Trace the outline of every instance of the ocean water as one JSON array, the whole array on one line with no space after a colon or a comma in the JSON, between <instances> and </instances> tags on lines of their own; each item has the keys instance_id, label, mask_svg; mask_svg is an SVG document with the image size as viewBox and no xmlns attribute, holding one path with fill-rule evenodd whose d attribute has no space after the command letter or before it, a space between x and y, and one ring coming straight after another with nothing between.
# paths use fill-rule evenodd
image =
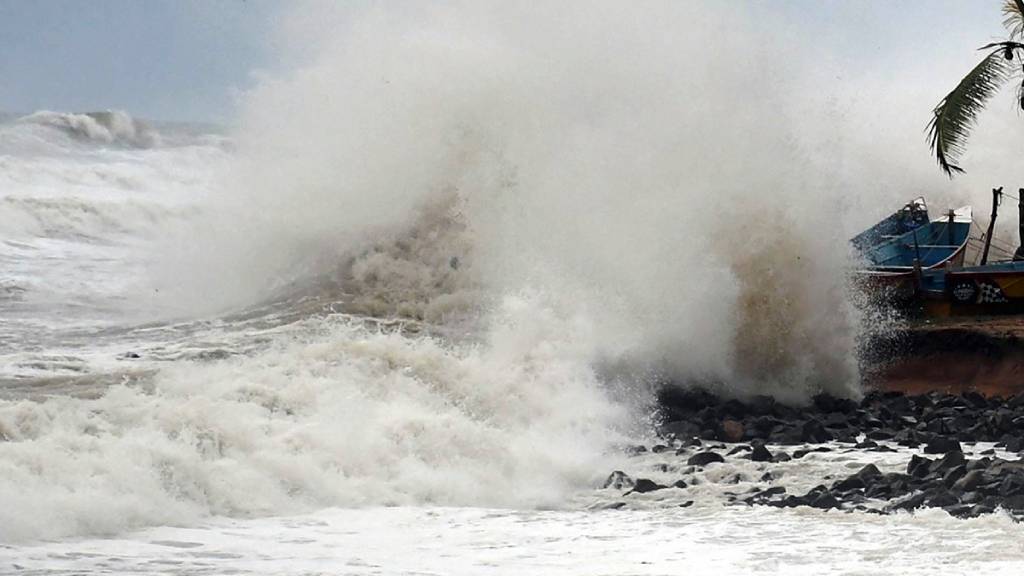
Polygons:
<instances>
[{"instance_id":1,"label":"ocean water","mask_svg":"<svg viewBox=\"0 0 1024 576\"><path fill-rule=\"evenodd\" d=\"M830 452L771 466L774 481L761 481L765 466L735 459L686 477L689 487L631 496L600 487L613 469L671 484L684 473L676 455L627 456L623 446L652 442L653 388L663 380L693 381L734 396L766 393L797 403L820 391L858 397L857 342L881 320L859 308L847 289L850 234L890 211L877 185L852 194L840 176L855 159L820 141L820 122L843 122L798 72L803 51L724 4L670 3L639 14L622 5L561 4L542 14L515 3L484 8L466 5L342 15L338 27L292 23L307 60L288 73L268 74L244 98L231 128L140 121L125 112L4 114L0 123L0 573L39 574L676 574L1005 574L1024 563L1019 527L1002 513L962 522L936 510L894 516L733 506L728 496L775 482L796 494L870 462L898 470L912 453ZM741 97L752 82L763 88L755 100Z\"/></svg>"},{"instance_id":2,"label":"ocean water","mask_svg":"<svg viewBox=\"0 0 1024 576\"><path fill-rule=\"evenodd\" d=\"M481 573L626 574L710 573L864 574L1005 573L1024 563L1019 526L1004 514L959 521L938 510L890 516L729 505L728 495L780 483L796 494L871 461L891 470L902 469L911 451L872 455L843 449L767 467L736 458L687 477L690 487L634 496L599 487L613 469L671 484L682 475L682 458L661 454L626 457L621 445L649 441L647 391L616 368L601 368L585 335L596 327L582 312L556 308L539 292L520 291L495 298L487 318L430 318L429 302L409 315L387 311L389 294L344 292L336 278L275 287L261 303L189 317L158 295L162 279L152 273L167 237L200 223L222 171L236 153L230 138L201 127L169 124L150 129L148 139L68 129L89 119L56 113L15 118L0 125L4 264L0 360L0 574L477 574ZM401 261L387 242L349 267L386 257L388 267ZM458 286L450 291L474 294L482 289ZM336 273L358 286L351 270ZM759 480L769 467L776 479Z\"/></svg>"}]
</instances>

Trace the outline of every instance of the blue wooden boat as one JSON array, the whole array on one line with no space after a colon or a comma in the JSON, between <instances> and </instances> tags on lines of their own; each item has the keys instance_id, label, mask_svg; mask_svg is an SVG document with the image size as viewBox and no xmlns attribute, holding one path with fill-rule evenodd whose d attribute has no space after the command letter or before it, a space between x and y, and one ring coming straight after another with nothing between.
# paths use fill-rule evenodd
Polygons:
<instances>
[{"instance_id":1,"label":"blue wooden boat","mask_svg":"<svg viewBox=\"0 0 1024 576\"><path fill-rule=\"evenodd\" d=\"M923 273L932 270L963 266L972 223L972 212L970 206L949 212L943 217L888 239L862 252L866 266L856 275L855 280L862 290L873 298L893 304L907 305L921 297L921 277Z\"/></svg>"},{"instance_id":2,"label":"blue wooden boat","mask_svg":"<svg viewBox=\"0 0 1024 576\"><path fill-rule=\"evenodd\" d=\"M929 223L928 211L927 206L923 197L918 197L905 205L899 210L868 229L853 237L850 242L856 250L863 252L873 247L898 237L910 231L921 227Z\"/></svg>"},{"instance_id":3,"label":"blue wooden boat","mask_svg":"<svg viewBox=\"0 0 1024 576\"><path fill-rule=\"evenodd\" d=\"M927 270L943 266L962 266L972 223L972 211L969 205L956 210L949 211L945 216L886 240L863 251L867 265L866 272L883 275L899 275L912 274L916 268Z\"/></svg>"}]
</instances>

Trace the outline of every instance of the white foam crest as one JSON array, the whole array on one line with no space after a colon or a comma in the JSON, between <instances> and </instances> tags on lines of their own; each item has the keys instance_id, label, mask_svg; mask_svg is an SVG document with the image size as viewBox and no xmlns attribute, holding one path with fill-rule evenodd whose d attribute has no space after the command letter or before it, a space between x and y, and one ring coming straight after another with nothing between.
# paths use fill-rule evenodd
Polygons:
<instances>
[{"instance_id":1,"label":"white foam crest","mask_svg":"<svg viewBox=\"0 0 1024 576\"><path fill-rule=\"evenodd\" d=\"M1 228L8 238L21 236L89 240L128 234L139 237L158 233L161 226L169 225L169 221L185 218L195 212L195 208L166 206L150 202L132 201L113 202L109 201L91 201L76 197L50 198L10 196L0 199L0 212L7 216Z\"/></svg>"},{"instance_id":2,"label":"white foam crest","mask_svg":"<svg viewBox=\"0 0 1024 576\"><path fill-rule=\"evenodd\" d=\"M7 442L0 442L0 541L90 533L111 533L142 525L189 524L207 515L250 516L286 513L336 505L437 503L506 506L558 506L570 491L594 481L608 464L601 456L615 435L610 429L623 414L604 400L578 335L585 320L527 302L527 296L508 299L502 325L496 327L488 345L454 349L431 339L367 332L342 322L322 326L319 336L288 343L253 358L209 364L179 364L162 372L151 385L114 387L96 401L56 397L43 402L0 402L0 428Z\"/></svg>"},{"instance_id":3,"label":"white foam crest","mask_svg":"<svg viewBox=\"0 0 1024 576\"><path fill-rule=\"evenodd\" d=\"M158 146L161 141L159 133L154 129L123 111L112 110L84 113L73 113L42 110L19 119L19 123L36 124L57 129L78 140L101 144L115 144L139 148L147 148Z\"/></svg>"}]
</instances>

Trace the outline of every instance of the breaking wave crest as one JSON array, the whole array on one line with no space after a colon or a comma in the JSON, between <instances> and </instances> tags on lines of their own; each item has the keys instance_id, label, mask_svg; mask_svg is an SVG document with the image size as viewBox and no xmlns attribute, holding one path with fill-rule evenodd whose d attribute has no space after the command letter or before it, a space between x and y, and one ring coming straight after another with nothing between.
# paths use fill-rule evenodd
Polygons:
<instances>
[{"instance_id":1,"label":"breaking wave crest","mask_svg":"<svg viewBox=\"0 0 1024 576\"><path fill-rule=\"evenodd\" d=\"M858 313L846 296L847 245L840 212L845 189L821 184L837 153L818 144L816 122L830 114L829 104L805 95L792 102L808 81L793 72L801 50L785 41L767 37L737 7L660 4L648 12L602 4L600 11L569 2L543 17L522 5L424 8L413 15L382 12L348 15L345 35L324 37L315 62L287 76L265 81L249 96L238 138L238 159L213 220L234 222L198 244L218 250L178 255L198 284L203 303L250 301L268 287L280 289L282 278L335 276L356 310L373 315L394 314L445 322L481 314L508 292L537 291L563 306L595 314L595 359L632 363L674 379L703 381L732 394L772 393L797 401L819 391L856 395L858 387L854 349ZM751 83L761 87L756 99L744 96ZM712 31L735 29L728 41Z\"/></svg>"},{"instance_id":2,"label":"breaking wave crest","mask_svg":"<svg viewBox=\"0 0 1024 576\"><path fill-rule=\"evenodd\" d=\"M77 140L101 144L112 144L137 148L149 148L160 144L161 138L157 131L143 122L122 111L109 110L84 113L75 113L39 111L19 119L19 122L39 125L57 129Z\"/></svg>"},{"instance_id":3,"label":"breaking wave crest","mask_svg":"<svg viewBox=\"0 0 1024 576\"><path fill-rule=\"evenodd\" d=\"M594 373L578 358L580 344L572 337L572 319L527 304L522 298L507 301L503 320L537 331L531 339L509 325L495 327L487 350L443 345L437 341L366 330L346 322L319 325L313 334L254 357L206 364L180 364L163 371L150 386L117 386L98 399L53 398L45 402L0 402L0 540L116 532L144 524L188 524L212 514L240 517L298 512L327 506L424 503L496 506L559 506L575 487L592 483L608 460L603 454L612 438L607 427L622 414L596 390Z\"/></svg>"}]
</instances>

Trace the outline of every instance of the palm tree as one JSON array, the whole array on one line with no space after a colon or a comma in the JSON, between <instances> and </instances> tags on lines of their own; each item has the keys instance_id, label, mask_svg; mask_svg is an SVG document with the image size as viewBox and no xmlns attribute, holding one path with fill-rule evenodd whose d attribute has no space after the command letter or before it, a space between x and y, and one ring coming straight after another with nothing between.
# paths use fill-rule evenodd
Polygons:
<instances>
[{"instance_id":1,"label":"palm tree","mask_svg":"<svg viewBox=\"0 0 1024 576\"><path fill-rule=\"evenodd\" d=\"M965 151L968 137L977 120L977 115L998 90L1021 71L1020 66L1024 61L1024 7L1024 0L1006 0L1003 6L1004 24L1009 33L1009 39L984 46L979 50L988 50L987 54L933 110L933 117L928 125L928 139L941 169L950 177L963 171L956 163ZM1024 81L1018 89L1018 103L1024 111Z\"/></svg>"}]
</instances>

